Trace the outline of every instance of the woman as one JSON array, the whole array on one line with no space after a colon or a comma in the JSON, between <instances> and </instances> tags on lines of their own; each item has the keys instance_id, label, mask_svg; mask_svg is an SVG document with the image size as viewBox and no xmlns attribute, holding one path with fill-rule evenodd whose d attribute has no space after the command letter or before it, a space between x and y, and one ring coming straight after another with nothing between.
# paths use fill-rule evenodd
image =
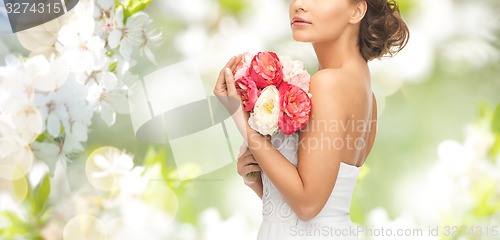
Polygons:
<instances>
[{"instance_id":1,"label":"woman","mask_svg":"<svg viewBox=\"0 0 500 240\"><path fill-rule=\"evenodd\" d=\"M263 136L248 126L249 113L242 111L243 106L235 87L232 73L242 56L233 57L221 72L215 88L214 93L230 112L245 140L238 158L238 172L243 178L245 182L263 201L263 221L259 230L258 239L358 239L357 235L363 234L363 228L355 228L349 216L350 201L361 168L371 150L375 139L377 114L375 97L371 89L370 73L367 62L373 59L397 53L406 45L409 35L408 29L401 17L396 2L389 0L292 0L289 8L290 20L294 41L311 42L317 55L319 71L311 77L310 88L312 105L311 114L306 127L288 136L280 132L269 138ZM255 171L259 172L255 178L246 174ZM238 99L238 104L230 103L229 99Z\"/></svg>"}]
</instances>

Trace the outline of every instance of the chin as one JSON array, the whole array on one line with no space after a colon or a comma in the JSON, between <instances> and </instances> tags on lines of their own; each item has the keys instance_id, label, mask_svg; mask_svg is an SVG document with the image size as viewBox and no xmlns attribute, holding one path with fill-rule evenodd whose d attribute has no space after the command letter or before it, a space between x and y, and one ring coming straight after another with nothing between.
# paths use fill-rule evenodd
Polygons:
<instances>
[{"instance_id":1,"label":"chin","mask_svg":"<svg viewBox=\"0 0 500 240\"><path fill-rule=\"evenodd\" d=\"M310 36L312 35L305 32L292 31L292 36L295 41L302 42L314 42L314 39Z\"/></svg>"}]
</instances>

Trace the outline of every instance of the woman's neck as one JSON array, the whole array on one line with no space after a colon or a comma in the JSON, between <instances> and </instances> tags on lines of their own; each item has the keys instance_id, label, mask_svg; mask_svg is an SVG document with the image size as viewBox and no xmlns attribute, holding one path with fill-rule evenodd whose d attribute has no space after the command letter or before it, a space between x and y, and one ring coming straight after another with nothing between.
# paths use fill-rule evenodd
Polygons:
<instances>
[{"instance_id":1,"label":"woman's neck","mask_svg":"<svg viewBox=\"0 0 500 240\"><path fill-rule=\"evenodd\" d=\"M312 43L314 49L318 58L319 70L331 68L340 68L347 62L362 56L359 50L358 41L357 37L353 38L348 32L344 32L339 38L335 39L329 41L317 42Z\"/></svg>"}]
</instances>

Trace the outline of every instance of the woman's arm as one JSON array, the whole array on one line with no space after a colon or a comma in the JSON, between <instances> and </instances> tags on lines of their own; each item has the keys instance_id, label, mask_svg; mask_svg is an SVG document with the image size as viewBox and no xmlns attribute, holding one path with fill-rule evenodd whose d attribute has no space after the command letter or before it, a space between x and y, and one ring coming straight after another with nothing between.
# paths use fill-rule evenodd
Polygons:
<instances>
[{"instance_id":1,"label":"woman's arm","mask_svg":"<svg viewBox=\"0 0 500 240\"><path fill-rule=\"evenodd\" d=\"M234 77L232 73L243 56L240 55L232 57L220 72L220 73L213 91L214 95L218 97L218 98L231 115L244 139L246 143L246 131L241 130L247 128L243 122L248 122L248 112L243 112L243 105L240 97L236 90ZM262 199L263 189L260 173L261 169L245 143L240 147L240 154L238 157L237 169L238 173L244 180L245 184L255 191L258 196ZM256 178L247 175L248 173L254 171L258 172Z\"/></svg>"},{"instance_id":2,"label":"woman's arm","mask_svg":"<svg viewBox=\"0 0 500 240\"><path fill-rule=\"evenodd\" d=\"M347 84L353 78L338 70L323 70L314 75L311 79L310 86L311 99L312 103L311 116L307 124L299 133L298 161L297 168L290 162L273 146L269 140L250 127L246 121L247 144L258 164L294 211L302 220L308 220L314 217L322 210L334 187L340 166L342 148L346 137L342 127L347 125L347 102L352 100L348 98L349 94L345 90L349 88ZM245 113L246 120L249 114Z\"/></svg>"}]
</instances>

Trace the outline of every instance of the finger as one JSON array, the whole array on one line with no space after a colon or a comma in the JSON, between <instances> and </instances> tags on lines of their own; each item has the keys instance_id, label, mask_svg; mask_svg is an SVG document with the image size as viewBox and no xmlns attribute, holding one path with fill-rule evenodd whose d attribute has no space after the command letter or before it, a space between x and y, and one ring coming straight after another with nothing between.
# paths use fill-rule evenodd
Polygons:
<instances>
[{"instance_id":1,"label":"finger","mask_svg":"<svg viewBox=\"0 0 500 240\"><path fill-rule=\"evenodd\" d=\"M258 163L252 153L247 154L249 155L245 155L245 158L248 160L245 160L246 162L251 163L258 164Z\"/></svg>"},{"instance_id":2,"label":"finger","mask_svg":"<svg viewBox=\"0 0 500 240\"><path fill-rule=\"evenodd\" d=\"M232 66L234 64L237 57L238 56L235 56L231 57L231 58L225 66L224 68Z\"/></svg>"},{"instance_id":3,"label":"finger","mask_svg":"<svg viewBox=\"0 0 500 240\"><path fill-rule=\"evenodd\" d=\"M220 87L220 83L225 83L224 80L225 67L226 68L231 68L235 69L236 67L239 63L240 60L241 62L241 56L239 57L239 61L236 60L238 60L238 56L233 56L224 67L220 72L219 77L217 81Z\"/></svg>"},{"instance_id":4,"label":"finger","mask_svg":"<svg viewBox=\"0 0 500 240\"><path fill-rule=\"evenodd\" d=\"M234 72L239 63L241 62L242 58L242 54L238 54L240 55L236 56L234 63L230 66L227 66L230 68L231 72Z\"/></svg>"},{"instance_id":5,"label":"finger","mask_svg":"<svg viewBox=\"0 0 500 240\"><path fill-rule=\"evenodd\" d=\"M240 63L236 60L238 60L238 57L237 56L233 56L229 61L224 67L221 71L221 73L224 73L225 72L225 68L233 68L234 65L234 68Z\"/></svg>"},{"instance_id":6,"label":"finger","mask_svg":"<svg viewBox=\"0 0 500 240\"><path fill-rule=\"evenodd\" d=\"M255 165L249 165L251 166L246 166L244 171L245 171L247 175L250 172L257 172L261 171L261 168L259 166Z\"/></svg>"},{"instance_id":7,"label":"finger","mask_svg":"<svg viewBox=\"0 0 500 240\"><path fill-rule=\"evenodd\" d=\"M224 67L220 72L219 76L216 83L215 90L219 92L223 92L225 90L224 87L225 83L224 76L224 69L228 67L233 65L236 59L237 58L233 56Z\"/></svg>"},{"instance_id":8,"label":"finger","mask_svg":"<svg viewBox=\"0 0 500 240\"><path fill-rule=\"evenodd\" d=\"M220 93L218 94L225 92L227 88L226 89L226 85L224 77L224 73L225 72L221 71L216 83L215 87L214 88L214 94L216 93Z\"/></svg>"},{"instance_id":9,"label":"finger","mask_svg":"<svg viewBox=\"0 0 500 240\"><path fill-rule=\"evenodd\" d=\"M252 166L259 166L259 164L257 162L253 161L253 158L245 158L240 160L237 164L238 165L241 167Z\"/></svg>"},{"instance_id":10,"label":"finger","mask_svg":"<svg viewBox=\"0 0 500 240\"><path fill-rule=\"evenodd\" d=\"M244 153L240 155L241 158L245 158L251 156L252 156L252 155L251 151L247 149L245 152L242 152Z\"/></svg>"},{"instance_id":11,"label":"finger","mask_svg":"<svg viewBox=\"0 0 500 240\"><path fill-rule=\"evenodd\" d=\"M252 152L248 149L241 155L241 156L245 158L250 158L252 162L256 162L254 163L258 162L254 159L256 158L254 157Z\"/></svg>"},{"instance_id":12,"label":"finger","mask_svg":"<svg viewBox=\"0 0 500 240\"><path fill-rule=\"evenodd\" d=\"M246 156L242 156L238 158L238 163L243 165L247 165L253 163L254 163L256 162L252 159L254 159L252 155L248 155Z\"/></svg>"},{"instance_id":13,"label":"finger","mask_svg":"<svg viewBox=\"0 0 500 240\"><path fill-rule=\"evenodd\" d=\"M242 166L247 166L254 165L259 166L259 162L258 164L255 160L256 159L252 157L249 157L245 158L241 163L244 165Z\"/></svg>"},{"instance_id":14,"label":"finger","mask_svg":"<svg viewBox=\"0 0 500 240\"><path fill-rule=\"evenodd\" d=\"M236 72L235 72L237 67L241 62L243 58L242 56L244 55L240 54L236 57L236 60L234 64L229 68L233 71L232 72L234 76Z\"/></svg>"},{"instance_id":15,"label":"finger","mask_svg":"<svg viewBox=\"0 0 500 240\"><path fill-rule=\"evenodd\" d=\"M235 82L234 77L231 70L228 68L226 68L225 73L225 80L228 93L228 96L235 96L238 94L235 86Z\"/></svg>"},{"instance_id":16,"label":"finger","mask_svg":"<svg viewBox=\"0 0 500 240\"><path fill-rule=\"evenodd\" d=\"M250 159L247 163L249 164L247 165L259 165L259 163L254 159L256 158L250 157Z\"/></svg>"}]
</instances>

